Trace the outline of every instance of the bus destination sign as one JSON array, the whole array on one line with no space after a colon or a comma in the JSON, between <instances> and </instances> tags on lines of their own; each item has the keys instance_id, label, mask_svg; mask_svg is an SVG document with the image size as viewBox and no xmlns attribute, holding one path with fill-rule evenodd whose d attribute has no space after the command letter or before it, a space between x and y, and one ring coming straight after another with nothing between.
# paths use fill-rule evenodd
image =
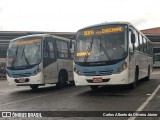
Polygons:
<instances>
[{"instance_id":1,"label":"bus destination sign","mask_svg":"<svg viewBox=\"0 0 160 120\"><path fill-rule=\"evenodd\" d=\"M124 28L120 26L116 27L106 28L102 28L99 30L92 30L94 29L89 30L85 30L83 31L83 35L86 36L98 35L105 34L114 33L123 32L124 30Z\"/></svg>"}]
</instances>

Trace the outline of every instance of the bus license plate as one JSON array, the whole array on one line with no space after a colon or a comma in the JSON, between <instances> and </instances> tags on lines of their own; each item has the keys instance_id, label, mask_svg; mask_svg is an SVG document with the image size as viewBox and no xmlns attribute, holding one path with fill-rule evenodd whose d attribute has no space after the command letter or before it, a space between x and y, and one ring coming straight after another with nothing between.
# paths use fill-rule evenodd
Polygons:
<instances>
[{"instance_id":1,"label":"bus license plate","mask_svg":"<svg viewBox=\"0 0 160 120\"><path fill-rule=\"evenodd\" d=\"M102 82L102 78L93 78L93 82Z\"/></svg>"},{"instance_id":2,"label":"bus license plate","mask_svg":"<svg viewBox=\"0 0 160 120\"><path fill-rule=\"evenodd\" d=\"M20 83L24 83L25 82L25 78L19 78L18 80Z\"/></svg>"}]
</instances>

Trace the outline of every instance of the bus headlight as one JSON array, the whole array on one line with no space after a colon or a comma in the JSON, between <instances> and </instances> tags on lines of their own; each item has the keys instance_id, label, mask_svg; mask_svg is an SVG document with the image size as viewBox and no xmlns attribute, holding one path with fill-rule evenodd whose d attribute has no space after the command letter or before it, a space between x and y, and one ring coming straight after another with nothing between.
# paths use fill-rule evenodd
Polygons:
<instances>
[{"instance_id":1,"label":"bus headlight","mask_svg":"<svg viewBox=\"0 0 160 120\"><path fill-rule=\"evenodd\" d=\"M118 73L120 73L126 69L127 67L127 62L125 62L121 65L120 66L118 69Z\"/></svg>"},{"instance_id":2,"label":"bus headlight","mask_svg":"<svg viewBox=\"0 0 160 120\"><path fill-rule=\"evenodd\" d=\"M78 74L78 75L82 75L82 74L78 69L77 70L75 66L74 68L74 72Z\"/></svg>"}]
</instances>

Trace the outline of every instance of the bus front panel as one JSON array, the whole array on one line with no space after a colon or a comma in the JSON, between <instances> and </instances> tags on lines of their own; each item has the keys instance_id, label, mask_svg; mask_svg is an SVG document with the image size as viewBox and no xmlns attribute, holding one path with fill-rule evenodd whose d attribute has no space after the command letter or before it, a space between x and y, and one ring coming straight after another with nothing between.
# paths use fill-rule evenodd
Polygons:
<instances>
[{"instance_id":1,"label":"bus front panel","mask_svg":"<svg viewBox=\"0 0 160 120\"><path fill-rule=\"evenodd\" d=\"M127 84L128 82L128 68L127 64L128 50L128 37L127 33L128 29L128 26L124 24L110 24L108 25L103 25L92 27L91 27L84 29L78 31L76 37L76 41L74 57L74 61L75 65L74 70L74 76L75 84L78 85L97 85L118 84ZM122 66L123 70L119 72L118 71Z\"/></svg>"},{"instance_id":2,"label":"bus front panel","mask_svg":"<svg viewBox=\"0 0 160 120\"><path fill-rule=\"evenodd\" d=\"M7 60L6 67L7 79L9 83L9 84L16 85L21 85L40 84L44 84L44 80L42 70L42 40L43 38L41 37L34 36L30 37L23 37L15 39L10 42L9 47L7 53Z\"/></svg>"}]
</instances>

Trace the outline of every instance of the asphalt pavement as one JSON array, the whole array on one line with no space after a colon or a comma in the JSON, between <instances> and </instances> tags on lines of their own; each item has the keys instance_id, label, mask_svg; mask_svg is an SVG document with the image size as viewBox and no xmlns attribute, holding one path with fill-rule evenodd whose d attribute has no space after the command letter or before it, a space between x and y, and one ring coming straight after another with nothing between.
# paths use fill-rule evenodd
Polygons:
<instances>
[{"instance_id":1,"label":"asphalt pavement","mask_svg":"<svg viewBox=\"0 0 160 120\"><path fill-rule=\"evenodd\" d=\"M136 120L146 119L153 120L160 120L160 117L139 117L135 116L129 117L130 116L124 117L107 117L102 115L101 117L85 117L89 112L93 112L92 114L96 111L106 111L107 113L111 111L129 111L133 112L140 111L148 111L152 112L153 111L160 112L160 84L160 69L154 69L151 76L151 80L147 81L143 80L139 81L138 85L136 89L130 89L126 86L108 86L100 88L98 91L92 91L88 86L82 87L75 87L74 85L70 85L64 88L60 89L53 85L41 87L36 91L31 91L30 87L24 86L10 86L5 79L0 80L0 111L40 111L38 112L47 111L68 111L64 114L74 114L74 111L81 111L80 117L73 116L71 117L66 117L61 112L62 116L58 117L53 117L54 115L52 113L49 115L53 116L45 118L51 120L79 120L96 120L109 119L113 120L115 119L120 120L118 119L125 120L123 119ZM16 119L20 120L29 119L24 117L22 118L0 118L1 119ZM33 118L35 119L44 119L44 118ZM85 115L82 117L83 113Z\"/></svg>"}]
</instances>

